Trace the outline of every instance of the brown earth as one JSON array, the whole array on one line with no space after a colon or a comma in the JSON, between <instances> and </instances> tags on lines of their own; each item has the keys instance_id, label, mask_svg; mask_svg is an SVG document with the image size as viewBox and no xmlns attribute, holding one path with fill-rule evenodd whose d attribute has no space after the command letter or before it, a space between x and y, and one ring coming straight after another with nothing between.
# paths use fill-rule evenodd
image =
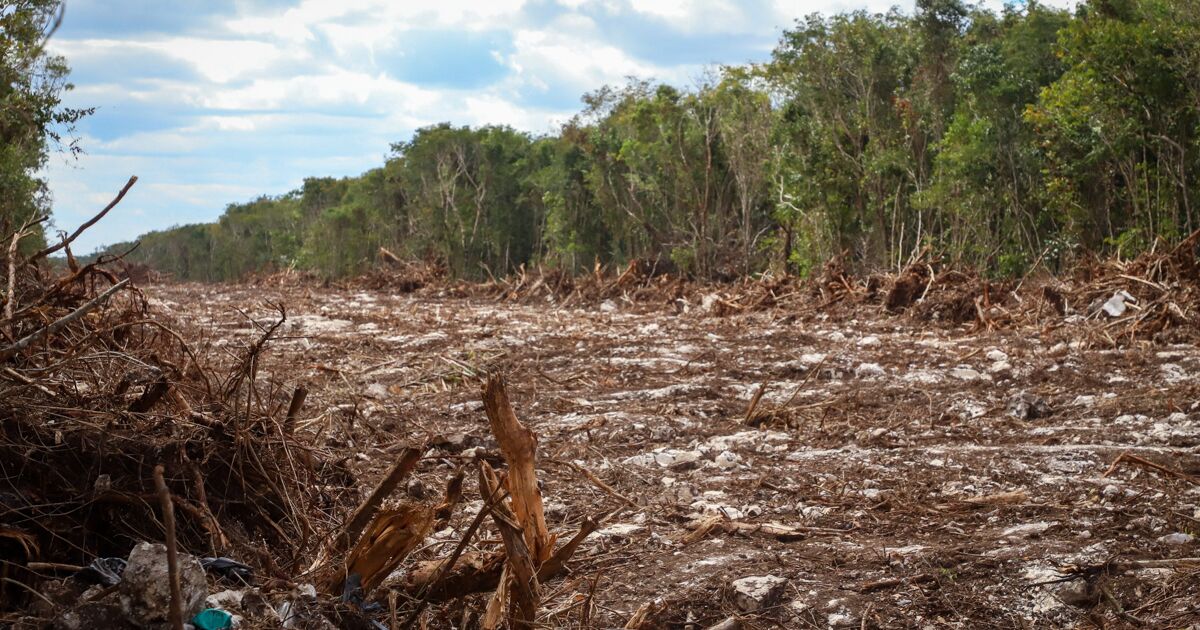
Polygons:
<instances>
[{"instance_id":1,"label":"brown earth","mask_svg":"<svg viewBox=\"0 0 1200 630\"><path fill-rule=\"evenodd\" d=\"M1200 623L1200 568L1175 561L1200 555L1200 414L1200 350L1196 346L1131 343L1120 349L1092 349L1086 322L983 332L984 327L932 325L886 312L884 305L859 305L836 316L768 308L722 316L721 299L682 296L664 310L612 299L587 308L422 294L285 286L168 285L148 288L152 310L181 319L194 347L236 348L262 335L254 323L278 319L268 302L286 304L289 319L258 367L258 377L281 384L274 395L285 409L291 385L305 384L311 391L296 433L304 443L343 456L366 495L404 447L428 439L434 445L420 462L410 495L438 495L455 466L476 456L493 457L497 451L479 398L483 374L505 373L516 413L539 435L540 472L550 531L569 537L585 517L614 512L573 558L568 576L544 584L541 620L548 627L600 627L621 627L648 602L646 627L706 628L736 613L749 628L904 627L945 628L1124 627L1186 628ZM732 581L767 574L788 579L781 599L750 615L738 610ZM446 556L482 503L475 499L391 577L396 585L415 562ZM430 627L473 627L487 602L485 593L431 606ZM580 472L582 468L612 487L606 492Z\"/></svg>"}]
</instances>

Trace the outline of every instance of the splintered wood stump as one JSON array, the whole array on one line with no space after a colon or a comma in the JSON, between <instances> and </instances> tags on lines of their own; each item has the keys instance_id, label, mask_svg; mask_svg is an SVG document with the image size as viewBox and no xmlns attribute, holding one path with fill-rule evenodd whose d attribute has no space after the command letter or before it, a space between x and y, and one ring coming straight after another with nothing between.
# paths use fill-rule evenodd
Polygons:
<instances>
[{"instance_id":1,"label":"splintered wood stump","mask_svg":"<svg viewBox=\"0 0 1200 630\"><path fill-rule=\"evenodd\" d=\"M488 618L494 619L498 611L504 609L504 600L511 594L511 620L514 628L531 628L540 602L540 590L537 578L537 565L534 561L516 516L502 500L491 507L490 511L504 544L507 563L503 571L498 588L488 607ZM496 494L500 483L495 473L486 462L480 461L479 466L479 486L484 500Z\"/></svg>"},{"instance_id":2,"label":"splintered wood stump","mask_svg":"<svg viewBox=\"0 0 1200 630\"><path fill-rule=\"evenodd\" d=\"M373 491L356 509L339 532L321 548L311 566L310 571L325 570L353 545L361 542L360 536L364 530L371 523L384 501L412 472L416 467L424 450L424 445L416 447L409 447L404 450L391 470ZM341 581L353 571L334 571L335 575L324 582L327 592L334 594L340 593L342 585ZM428 518L432 519L432 509Z\"/></svg>"},{"instance_id":3,"label":"splintered wood stump","mask_svg":"<svg viewBox=\"0 0 1200 630\"><path fill-rule=\"evenodd\" d=\"M552 554L554 542L547 529L535 467L537 442L536 435L518 420L510 405L503 378L498 375L491 375L486 383L483 394L486 413L493 433L497 439L503 456L509 466L507 482L516 519L524 531L525 540L535 567L540 567Z\"/></svg>"},{"instance_id":4,"label":"splintered wood stump","mask_svg":"<svg viewBox=\"0 0 1200 630\"><path fill-rule=\"evenodd\" d=\"M403 504L393 508L386 508L378 512L369 527L350 553L347 562L347 569L345 575L336 575L325 590L333 592L344 583L347 576L356 574L360 576L363 592L368 593L393 571L411 552L425 540L433 526L433 509L428 506L417 504Z\"/></svg>"}]
</instances>

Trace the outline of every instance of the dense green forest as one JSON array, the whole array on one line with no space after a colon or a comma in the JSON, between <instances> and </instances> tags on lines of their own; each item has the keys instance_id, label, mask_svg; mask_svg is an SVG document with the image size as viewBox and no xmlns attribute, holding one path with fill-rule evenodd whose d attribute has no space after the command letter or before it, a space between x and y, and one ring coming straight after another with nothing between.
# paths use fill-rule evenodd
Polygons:
<instances>
[{"instance_id":1,"label":"dense green forest","mask_svg":"<svg viewBox=\"0 0 1200 630\"><path fill-rule=\"evenodd\" d=\"M144 234L131 258L183 279L226 281L258 270L298 267L337 277L362 271L384 246L402 256L440 261L460 277L482 277L536 264L576 271L635 258L657 260L695 278L725 278L769 269L803 274L833 254L843 253L860 266L895 266L927 247L959 264L977 265L997 274L1019 273L1039 259L1054 266L1085 250L1128 255L1200 228L1200 3L1196 0L1091 0L1069 13L1031 2L996 13L951 0L919 0L914 11L810 16L783 33L768 63L719 69L692 90L640 81L585 94L582 110L555 135L533 136L505 127L429 126L393 146L386 163L355 178L308 178L298 191L229 206L217 222Z\"/></svg>"}]
</instances>

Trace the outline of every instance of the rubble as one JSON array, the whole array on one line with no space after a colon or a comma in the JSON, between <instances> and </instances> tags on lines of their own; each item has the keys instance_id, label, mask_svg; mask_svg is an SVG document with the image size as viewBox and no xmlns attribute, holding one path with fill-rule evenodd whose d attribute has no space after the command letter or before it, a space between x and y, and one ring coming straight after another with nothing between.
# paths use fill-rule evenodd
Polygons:
<instances>
[{"instance_id":1,"label":"rubble","mask_svg":"<svg viewBox=\"0 0 1200 630\"><path fill-rule=\"evenodd\" d=\"M170 621L169 606L171 599L166 546L161 544L141 543L132 549L119 586L121 609L128 620L138 627L164 626ZM200 612L208 593L204 570L197 558L181 553L178 558L181 593L181 608L185 619L190 619Z\"/></svg>"},{"instance_id":2,"label":"rubble","mask_svg":"<svg viewBox=\"0 0 1200 630\"><path fill-rule=\"evenodd\" d=\"M1023 390L1011 398L1008 403L1008 414L1012 417L1021 420L1033 420L1048 417L1052 412L1050 405L1041 397Z\"/></svg>"},{"instance_id":3,"label":"rubble","mask_svg":"<svg viewBox=\"0 0 1200 630\"><path fill-rule=\"evenodd\" d=\"M788 584L788 579L771 575L745 577L735 580L731 584L734 595L734 600L738 608L745 612L753 612L773 606L780 600Z\"/></svg>"}]
</instances>

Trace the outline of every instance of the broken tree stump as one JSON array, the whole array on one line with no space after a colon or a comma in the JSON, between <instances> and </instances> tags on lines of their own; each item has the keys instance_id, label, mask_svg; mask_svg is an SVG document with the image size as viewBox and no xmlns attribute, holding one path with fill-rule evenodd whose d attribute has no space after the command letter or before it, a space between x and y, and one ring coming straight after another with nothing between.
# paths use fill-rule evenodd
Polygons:
<instances>
[{"instance_id":1,"label":"broken tree stump","mask_svg":"<svg viewBox=\"0 0 1200 630\"><path fill-rule=\"evenodd\" d=\"M544 516L542 498L538 486L535 466L537 441L536 436L518 420L510 405L503 378L498 375L491 375L484 386L483 399L490 426L509 468L507 484L517 522L523 530L526 543L530 551L534 566L538 567L550 557L554 546L554 540L548 532Z\"/></svg>"}]
</instances>

